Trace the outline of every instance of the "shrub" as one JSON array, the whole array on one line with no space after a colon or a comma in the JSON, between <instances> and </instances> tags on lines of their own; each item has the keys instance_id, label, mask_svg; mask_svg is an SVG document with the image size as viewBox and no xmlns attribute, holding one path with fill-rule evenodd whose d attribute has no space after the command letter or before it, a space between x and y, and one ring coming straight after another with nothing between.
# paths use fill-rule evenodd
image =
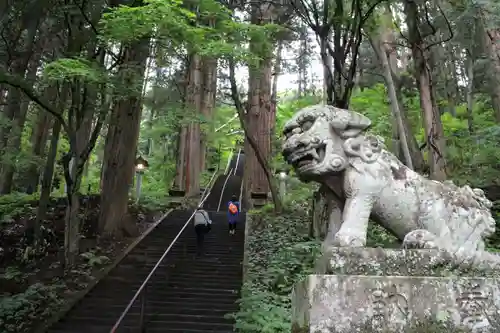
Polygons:
<instances>
[{"instance_id":1,"label":"shrub","mask_svg":"<svg viewBox=\"0 0 500 333\"><path fill-rule=\"evenodd\" d=\"M290 209L278 217L262 211L253 211L249 214L251 222L251 231L247 237L248 246L247 251L248 258L246 278L242 290L242 296L240 300L240 311L233 315L236 320L235 328L240 332L248 332L275 333L291 331L291 301L290 296L294 284L313 272L314 263L320 252L320 243L308 237L308 217L303 209Z\"/></svg>"}]
</instances>

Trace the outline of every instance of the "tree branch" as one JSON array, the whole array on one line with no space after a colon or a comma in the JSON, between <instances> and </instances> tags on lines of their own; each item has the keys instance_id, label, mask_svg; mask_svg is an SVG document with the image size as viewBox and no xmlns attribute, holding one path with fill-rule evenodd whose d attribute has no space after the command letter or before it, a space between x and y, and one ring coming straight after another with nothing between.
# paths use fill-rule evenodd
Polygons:
<instances>
[{"instance_id":1,"label":"tree branch","mask_svg":"<svg viewBox=\"0 0 500 333\"><path fill-rule=\"evenodd\" d=\"M0 71L0 84L6 84L13 87L20 89L23 93L35 103L45 110L57 119L61 124L66 133L69 135L70 133L68 126L62 115L62 113L51 105L51 103L46 100L41 96L38 95L29 84L28 84L22 79L14 76L3 71Z\"/></svg>"}]
</instances>

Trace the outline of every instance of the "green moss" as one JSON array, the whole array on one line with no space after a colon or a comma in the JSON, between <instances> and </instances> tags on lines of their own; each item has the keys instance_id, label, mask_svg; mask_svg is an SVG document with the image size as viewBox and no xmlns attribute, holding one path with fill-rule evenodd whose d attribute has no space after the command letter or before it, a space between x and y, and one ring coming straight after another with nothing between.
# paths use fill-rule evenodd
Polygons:
<instances>
[{"instance_id":1,"label":"green moss","mask_svg":"<svg viewBox=\"0 0 500 333\"><path fill-rule=\"evenodd\" d=\"M363 333L433 333L469 333L472 331L464 328L454 328L452 324L447 322L438 322L433 319L429 319L422 322L417 322L403 331L394 332L394 330L386 329L377 329L375 330L369 322L364 324L351 326L350 332ZM348 333L344 330L338 330L334 328L329 328L328 331L322 330L317 330L313 333ZM307 333L311 331L309 327L302 328L295 326L292 333ZM499 331L494 328L495 332Z\"/></svg>"}]
</instances>

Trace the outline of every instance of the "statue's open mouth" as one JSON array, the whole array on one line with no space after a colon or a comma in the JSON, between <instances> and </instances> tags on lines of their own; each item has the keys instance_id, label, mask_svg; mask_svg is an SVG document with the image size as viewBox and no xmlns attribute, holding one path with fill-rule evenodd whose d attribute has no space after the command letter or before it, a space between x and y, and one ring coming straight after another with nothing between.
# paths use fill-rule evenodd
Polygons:
<instances>
[{"instance_id":1,"label":"statue's open mouth","mask_svg":"<svg viewBox=\"0 0 500 333\"><path fill-rule=\"evenodd\" d=\"M288 161L290 163L297 169L300 171L303 171L312 167L320 163L324 160L325 156L326 148L325 150L325 145L321 145L316 147L309 147L306 149L302 149L293 153L289 156Z\"/></svg>"}]
</instances>

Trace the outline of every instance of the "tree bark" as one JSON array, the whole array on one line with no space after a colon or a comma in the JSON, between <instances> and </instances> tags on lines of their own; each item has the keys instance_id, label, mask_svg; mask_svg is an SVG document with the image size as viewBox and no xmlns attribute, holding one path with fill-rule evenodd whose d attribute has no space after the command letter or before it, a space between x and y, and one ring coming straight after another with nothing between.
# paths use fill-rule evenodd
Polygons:
<instances>
[{"instance_id":1,"label":"tree bark","mask_svg":"<svg viewBox=\"0 0 500 333\"><path fill-rule=\"evenodd\" d=\"M41 237L41 226L45 218L52 188L52 181L54 173L59 138L61 127L61 123L56 120L52 129L49 152L46 161L41 184L41 191L38 205L36 218L33 225L34 241L35 246L38 248Z\"/></svg>"},{"instance_id":2,"label":"tree bark","mask_svg":"<svg viewBox=\"0 0 500 333\"><path fill-rule=\"evenodd\" d=\"M30 140L31 142L31 149L32 155L37 159L32 163L31 163L28 169L26 177L27 181L26 189L26 193L31 194L37 192L40 179L40 162L44 158L49 133L52 123L52 119L49 114L48 114L42 110L38 110L38 113L35 127L32 132ZM45 90L48 92L53 91L55 87L51 87L52 89Z\"/></svg>"},{"instance_id":3,"label":"tree bark","mask_svg":"<svg viewBox=\"0 0 500 333\"><path fill-rule=\"evenodd\" d=\"M407 111L404 106L402 92L403 81L402 78L402 72L406 72L408 64L403 61L402 60L399 66L398 53L395 46L396 42L396 38L394 30L392 26L386 26L382 32L381 30L381 37L392 75L392 81L394 83L400 111L404 127L404 133L406 133L406 139L412 160L412 163L415 171L419 172L423 172L424 168L424 164L423 155L420 149L417 141L412 129L413 127L410 123L407 115ZM404 153L402 150L401 140L399 133L398 126L394 126L393 133L393 140L396 146L400 147L395 152L396 156L404 160ZM390 6L387 2L384 7L384 22L393 22L393 17ZM407 55L402 55L401 60L409 58Z\"/></svg>"},{"instance_id":4,"label":"tree bark","mask_svg":"<svg viewBox=\"0 0 500 333\"><path fill-rule=\"evenodd\" d=\"M99 220L99 225L103 233L119 237L125 234L135 233L129 228L128 209L128 195L130 186L133 180L136 154L142 108L141 103L142 89L131 89L127 97L115 97L105 145L104 162L104 174L102 178L101 205ZM126 46L124 52L124 61L119 70L123 85L130 87L142 86L136 83L143 80L146 63L149 52L149 38L145 38Z\"/></svg>"},{"instance_id":5,"label":"tree bark","mask_svg":"<svg viewBox=\"0 0 500 333\"><path fill-rule=\"evenodd\" d=\"M203 63L203 98L201 110L201 113L207 122L211 125L211 120L213 116L213 112L215 107L216 94L217 78L217 59L209 58L204 58ZM200 152L201 156L200 161L200 169L201 171L205 170L206 148L207 150L206 138L206 134L202 133Z\"/></svg>"},{"instance_id":6,"label":"tree bark","mask_svg":"<svg viewBox=\"0 0 500 333\"><path fill-rule=\"evenodd\" d=\"M418 30L418 8L415 2L407 0L404 4L404 8L408 30L409 42L411 46L415 71L415 78L420 94L420 104L423 116L426 139L430 169L430 177L435 180L442 181L446 179L446 161L444 153L445 147L445 141L442 124L440 117L439 111L436 106L435 100L433 95L431 75L425 52L426 46Z\"/></svg>"},{"instance_id":7,"label":"tree bark","mask_svg":"<svg viewBox=\"0 0 500 333\"><path fill-rule=\"evenodd\" d=\"M190 197L199 195L200 191L200 166L201 132L200 121L197 116L199 115L201 110L203 87L202 83L203 77L202 66L203 68L202 60L199 55L194 54L191 59L187 91L186 104L187 110L192 112L192 116L187 126L186 162L185 185L186 196Z\"/></svg>"},{"instance_id":8,"label":"tree bark","mask_svg":"<svg viewBox=\"0 0 500 333\"><path fill-rule=\"evenodd\" d=\"M26 18L17 22L20 26L18 37L10 41L17 46L11 48L9 53L10 57L4 58L11 65L7 67L12 75L19 78L24 78L34 51L34 46L39 23L43 15L37 15L34 19L29 20ZM0 152L5 148L7 143L12 126L12 122L16 122L14 119L20 115L23 96L21 91L18 87L10 86L8 90L7 99L7 106L4 111L2 117L11 124L4 127L0 127ZM33 1L33 9L43 7L43 1ZM24 35L24 38L19 38Z\"/></svg>"},{"instance_id":9,"label":"tree bark","mask_svg":"<svg viewBox=\"0 0 500 333\"><path fill-rule=\"evenodd\" d=\"M263 158L268 161L271 156L271 136L275 120L275 113L271 101L272 52L272 48L264 49L259 41L250 41L250 48L254 54L259 54L261 59L258 66L249 65L249 75L248 108L245 121L250 135L254 138ZM247 136L245 143L245 182L244 186L245 190L245 197L248 201L252 193L267 197L270 190L269 183L266 175L266 171L258 160L257 153ZM268 3L261 3L263 4L253 6L251 19L254 24L265 24L272 22L274 7Z\"/></svg>"},{"instance_id":10,"label":"tree bark","mask_svg":"<svg viewBox=\"0 0 500 333\"><path fill-rule=\"evenodd\" d=\"M391 108L394 119L395 118L399 135L400 140L401 138L401 149L402 149L406 166L411 169L414 169L412 160L409 148L407 141L407 136L403 122L396 91L392 76L391 69L387 57L386 53L381 40L377 38L372 38L372 43L374 50L378 56L382 66L384 75L384 79L386 83L388 91L391 104Z\"/></svg>"},{"instance_id":11,"label":"tree bark","mask_svg":"<svg viewBox=\"0 0 500 333\"><path fill-rule=\"evenodd\" d=\"M185 119L187 123L182 126L179 137L179 153L177 163L177 171L174 185L181 190L185 191L185 195L189 197L199 195L200 191L201 153L201 130L200 121L198 118L202 111L203 89L203 68L202 57L196 54L191 54L187 74L187 82L185 104L185 110L187 115Z\"/></svg>"},{"instance_id":12,"label":"tree bark","mask_svg":"<svg viewBox=\"0 0 500 333\"><path fill-rule=\"evenodd\" d=\"M34 243L38 248L38 244L41 235L40 228L46 214L52 188L52 182L54 174L57 153L60 134L62 127L62 122L58 119L54 119L54 124L52 131L49 150L43 174L40 198L38 205L37 214L33 227L34 231ZM63 110L66 106L66 102L69 90L68 84L63 84L60 94L57 94L57 89L53 88L54 96L60 96L57 102L57 110Z\"/></svg>"},{"instance_id":13,"label":"tree bark","mask_svg":"<svg viewBox=\"0 0 500 333\"><path fill-rule=\"evenodd\" d=\"M7 141L5 144L6 155L9 155L17 157L19 151L21 147L21 140L23 131L30 102L29 98L21 94L20 99L20 104L16 114L15 113L12 119L12 125L9 132ZM16 158L13 158L6 161L3 161L0 167L0 194L7 194L11 192L13 184L13 179L16 168ZM30 62L26 76L26 80L28 84L33 85L36 79L36 75L40 64L40 53Z\"/></svg>"},{"instance_id":14,"label":"tree bark","mask_svg":"<svg viewBox=\"0 0 500 333\"><path fill-rule=\"evenodd\" d=\"M270 168L269 161L263 153L262 153L257 141L248 127L245 117L244 111L245 111L241 101L240 102L239 94L235 77L235 66L233 60L229 59L229 77L231 88L231 94L237 111L240 124L244 132L246 140L253 150L260 167L264 170L264 173L269 186L274 206L275 212L278 213L282 212L283 206Z\"/></svg>"},{"instance_id":15,"label":"tree bark","mask_svg":"<svg viewBox=\"0 0 500 333\"><path fill-rule=\"evenodd\" d=\"M467 91L466 95L467 105L467 115L468 129L470 134L474 133L473 109L474 101L473 89L474 83L474 59L469 51L466 63L467 83Z\"/></svg>"},{"instance_id":16,"label":"tree bark","mask_svg":"<svg viewBox=\"0 0 500 333\"><path fill-rule=\"evenodd\" d=\"M298 96L301 97L306 93L308 85L307 71L308 57L308 50L309 46L308 45L307 26L303 25L300 28L300 46L297 64L298 66Z\"/></svg>"},{"instance_id":17,"label":"tree bark","mask_svg":"<svg viewBox=\"0 0 500 333\"><path fill-rule=\"evenodd\" d=\"M486 27L484 27L483 35L487 53L490 61L489 63L490 71L488 75L490 83L489 88L496 121L500 123L500 29L489 29ZM483 24L487 24L484 21Z\"/></svg>"}]
</instances>

